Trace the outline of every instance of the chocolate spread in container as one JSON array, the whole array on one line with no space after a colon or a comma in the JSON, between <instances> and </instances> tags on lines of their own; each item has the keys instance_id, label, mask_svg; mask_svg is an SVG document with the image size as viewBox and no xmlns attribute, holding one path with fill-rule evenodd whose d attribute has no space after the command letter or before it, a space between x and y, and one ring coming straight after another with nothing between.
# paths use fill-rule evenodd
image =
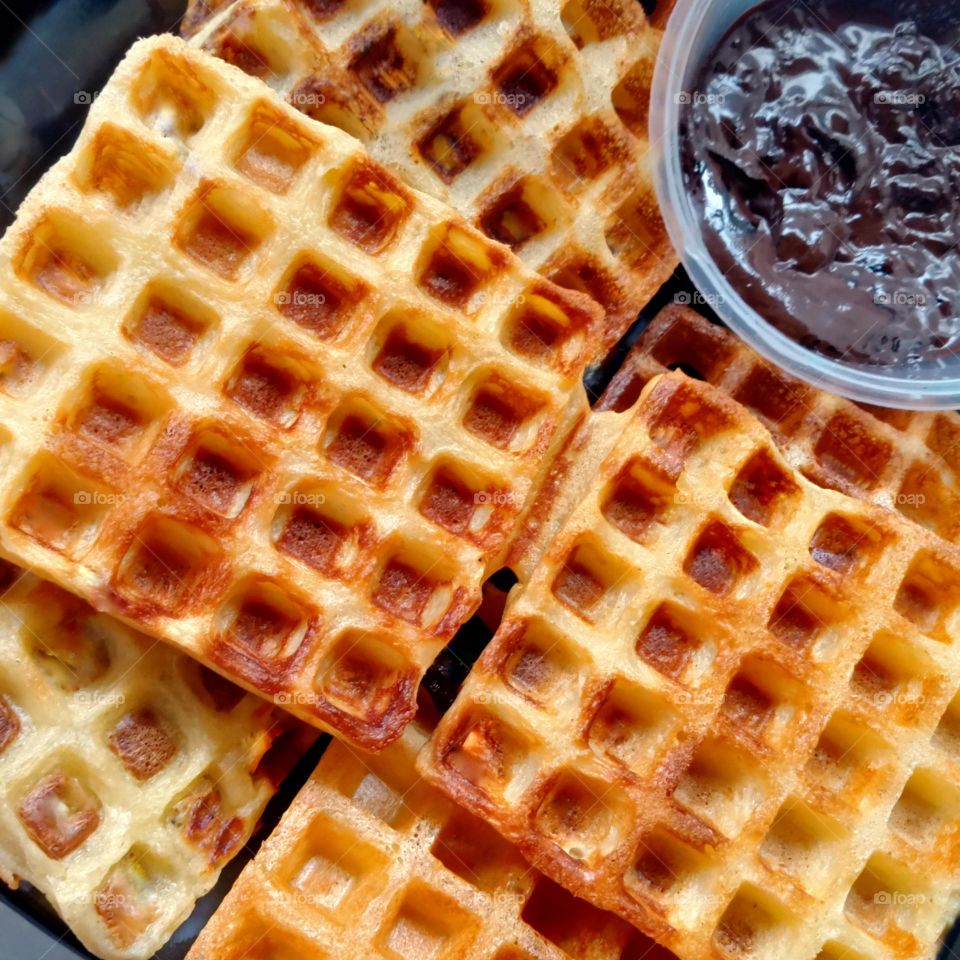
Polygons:
<instances>
[{"instance_id":1,"label":"chocolate spread in container","mask_svg":"<svg viewBox=\"0 0 960 960\"><path fill-rule=\"evenodd\" d=\"M751 9L735 24L704 62L695 89L684 95L680 129L685 183L702 216L705 243L713 259L748 303L782 332L811 349L858 363L919 365L960 352L960 0L922 0L918 3L772 0Z\"/></svg>"}]
</instances>

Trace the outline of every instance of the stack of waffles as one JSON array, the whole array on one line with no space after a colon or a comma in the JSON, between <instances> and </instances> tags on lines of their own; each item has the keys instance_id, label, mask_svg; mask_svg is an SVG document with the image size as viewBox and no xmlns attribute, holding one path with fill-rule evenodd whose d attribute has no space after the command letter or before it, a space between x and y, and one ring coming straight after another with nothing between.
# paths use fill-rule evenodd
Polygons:
<instances>
[{"instance_id":1,"label":"stack of waffles","mask_svg":"<svg viewBox=\"0 0 960 960\"><path fill-rule=\"evenodd\" d=\"M547 875L578 895L629 920L684 958L731 957L861 958L930 957L943 928L955 915L960 786L955 737L960 670L955 645L960 625L960 550L890 511L816 486L786 464L767 431L721 391L673 373L655 380L612 429L602 416L591 427L591 443L606 447L599 469L582 485L526 583L510 600L503 623L420 760L427 779L491 823Z\"/></svg>"},{"instance_id":2,"label":"stack of waffles","mask_svg":"<svg viewBox=\"0 0 960 960\"><path fill-rule=\"evenodd\" d=\"M350 136L302 116L241 72L169 38L136 47L100 98L75 149L49 173L24 205L0 252L5 527L4 552L92 604L32 578L15 595L18 613L5 625L11 666L3 672L3 755L15 768L3 844L4 878L40 887L82 940L100 956L150 956L252 831L281 773L312 737L307 728L277 717L277 705L368 749L396 739L413 713L420 674L478 602L482 578L498 566L554 456L588 412L579 378L621 328L586 293L555 285L451 211L369 158ZM265 705L223 682L209 711L202 696L218 675L142 638L120 621L167 640L273 702ZM47 682L31 666L23 680L11 664L24 661L64 675ZM174 839L182 834L202 854L182 856ZM284 762L260 757L278 736ZM204 682L190 686L175 679L192 669Z\"/></svg>"},{"instance_id":3,"label":"stack of waffles","mask_svg":"<svg viewBox=\"0 0 960 960\"><path fill-rule=\"evenodd\" d=\"M78 598L11 565L3 565L0 586L0 756L0 878L12 886L25 877L43 893L89 950L108 960L151 956L190 913L195 901L214 885L222 865L247 843L278 783L312 738L308 729L187 657L97 611Z\"/></svg>"},{"instance_id":4,"label":"stack of waffles","mask_svg":"<svg viewBox=\"0 0 960 960\"><path fill-rule=\"evenodd\" d=\"M602 312L587 296L552 285L438 202L403 185L344 132L305 119L239 71L166 36L135 46L98 100L74 151L49 172L24 204L0 251L0 315L8 326L17 388L0 397L0 421L6 451L4 549L101 608L165 638L291 711L371 749L394 739L413 714L419 677L478 602L484 576L493 572L555 446L587 413L580 378L602 331Z\"/></svg>"},{"instance_id":5,"label":"stack of waffles","mask_svg":"<svg viewBox=\"0 0 960 960\"><path fill-rule=\"evenodd\" d=\"M556 498L527 575L511 596L502 625L450 710L419 750L420 780L398 757L424 739L415 729L378 757L332 751L199 939L189 960L289 957L491 957L523 960L554 955L528 939L530 926L569 957L854 960L934 957L940 935L956 914L960 800L960 668L954 648L960 614L960 554L954 546L881 506L818 487L788 465L767 430L721 390L672 373L654 380L628 412L597 415L584 426L563 495ZM502 943L502 899L489 903L480 893L516 889L516 853L535 883L582 898L552 902L546 922L525 891L519 895L521 925ZM616 930L609 916L628 921L642 936L608 945L597 930ZM574 916L581 941L563 925ZM609 912L590 915L582 900ZM477 817L503 838L493 841ZM429 783L453 804L439 802Z\"/></svg>"},{"instance_id":6,"label":"stack of waffles","mask_svg":"<svg viewBox=\"0 0 960 960\"><path fill-rule=\"evenodd\" d=\"M0 872L38 886L92 951L105 958L149 958L249 837L268 797L319 727L337 739L192 948L192 959L541 960L928 960L960 897L960 552L956 519L959 418L866 410L791 381L690 311L669 310L648 327L593 413L581 384L674 265L653 202L646 156L646 101L659 32L634 3L453 0L410 3L239 0L191 6L188 42L167 36L137 43L100 96L74 149L41 180L0 245L0 552L32 573L9 567L0 633ZM519 576L493 639L439 723L417 695L424 672L480 605L484 581L507 563Z\"/></svg>"},{"instance_id":7,"label":"stack of waffles","mask_svg":"<svg viewBox=\"0 0 960 960\"><path fill-rule=\"evenodd\" d=\"M526 863L518 851L482 821L452 804L416 776L414 761L428 734L414 722L400 739L377 755L361 754L337 742L328 749L315 772L193 947L189 960L262 960L301 957L335 960L359 957L456 958L463 960L668 960L672 955L622 920L572 896Z\"/></svg>"},{"instance_id":8,"label":"stack of waffles","mask_svg":"<svg viewBox=\"0 0 960 960\"><path fill-rule=\"evenodd\" d=\"M951 542L960 542L960 419L952 412L925 413L860 405L807 385L764 360L725 329L710 323L688 306L679 303L663 309L647 327L612 380L596 409L625 410L635 402L646 382L675 368L720 387L743 405L769 429L789 464L816 484L893 509Z\"/></svg>"},{"instance_id":9,"label":"stack of waffles","mask_svg":"<svg viewBox=\"0 0 960 960\"><path fill-rule=\"evenodd\" d=\"M561 285L589 293L605 309L607 342L617 339L676 266L658 211L648 159L647 111L658 46L670 3L659 3L651 23L636 0L402 0L388 3L381 0L241 0L229 3L193 0L183 26L197 45L265 81L298 110L359 137L375 159L388 165L413 186L452 205L486 235L513 248L527 264Z\"/></svg>"}]
</instances>

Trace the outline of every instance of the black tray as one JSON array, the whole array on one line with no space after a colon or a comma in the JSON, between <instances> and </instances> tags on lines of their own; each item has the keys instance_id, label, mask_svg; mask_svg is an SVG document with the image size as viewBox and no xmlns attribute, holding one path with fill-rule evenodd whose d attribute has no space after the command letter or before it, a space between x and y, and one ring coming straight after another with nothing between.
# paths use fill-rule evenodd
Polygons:
<instances>
[{"instance_id":1,"label":"black tray","mask_svg":"<svg viewBox=\"0 0 960 960\"><path fill-rule=\"evenodd\" d=\"M186 0L0 0L0 230L13 220L17 206L47 168L70 149L85 118L88 105L136 38L177 28ZM37 892L27 885L11 893L0 882L0 960L92 960ZM265 812L263 830L224 871L215 889L210 892L154 960L182 960L196 934L317 763L327 739L321 738L290 776ZM587 390L595 397L620 363L625 352L659 308L682 294L689 296L694 289L681 269L647 308L607 362L587 376ZM451 645L457 652L451 660L475 659L487 638L475 620L464 628ZM960 927L959 923L938 960L960 960Z\"/></svg>"}]
</instances>

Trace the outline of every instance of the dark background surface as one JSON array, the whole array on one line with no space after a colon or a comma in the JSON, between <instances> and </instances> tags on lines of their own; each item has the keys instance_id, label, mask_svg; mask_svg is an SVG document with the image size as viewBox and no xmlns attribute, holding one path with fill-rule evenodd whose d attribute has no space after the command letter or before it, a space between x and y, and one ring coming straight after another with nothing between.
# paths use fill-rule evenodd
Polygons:
<instances>
[{"instance_id":1,"label":"dark background surface","mask_svg":"<svg viewBox=\"0 0 960 960\"><path fill-rule=\"evenodd\" d=\"M13 218L18 204L46 169L70 149L86 116L87 105L136 38L177 27L186 0L0 0L0 232ZM89 957L41 897L27 886L11 893L0 883L0 960L76 960ZM263 829L238 858L225 869L218 884L158 956L156 960L181 960L194 936L316 764L327 738L322 738L292 774L266 811ZM636 339L648 319L680 292L692 289L682 270L656 298L608 361L588 377L588 389L595 396L620 362L627 345ZM445 665L458 681L489 638L476 622L468 624L448 648ZM940 960L960 960L960 932L956 928ZM445 674L441 686L455 678Z\"/></svg>"},{"instance_id":2,"label":"dark background surface","mask_svg":"<svg viewBox=\"0 0 960 960\"><path fill-rule=\"evenodd\" d=\"M0 0L0 229L10 223L17 206L39 176L51 163L70 149L85 117L89 98L99 90L134 39L175 27L183 12L186 0Z\"/></svg>"}]
</instances>

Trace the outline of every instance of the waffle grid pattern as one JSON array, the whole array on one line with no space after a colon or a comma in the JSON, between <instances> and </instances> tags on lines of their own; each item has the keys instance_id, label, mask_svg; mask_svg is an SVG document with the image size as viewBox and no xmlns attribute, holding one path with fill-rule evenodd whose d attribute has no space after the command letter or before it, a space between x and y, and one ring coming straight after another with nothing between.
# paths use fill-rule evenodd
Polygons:
<instances>
[{"instance_id":1,"label":"waffle grid pattern","mask_svg":"<svg viewBox=\"0 0 960 960\"><path fill-rule=\"evenodd\" d=\"M309 729L161 643L142 636L49 583L8 565L3 572L3 597L0 606L0 834L0 877L12 887L24 879L39 889L88 948L106 960L136 960L152 956L190 913L196 900L214 885L221 868L248 841L280 777L309 743Z\"/></svg>"},{"instance_id":2,"label":"waffle grid pattern","mask_svg":"<svg viewBox=\"0 0 960 960\"><path fill-rule=\"evenodd\" d=\"M300 110L358 136L374 158L396 170L408 183L450 204L491 238L512 246L527 263L561 285L588 292L607 311L607 344L618 339L677 264L657 208L648 159L647 108L655 61L669 4L661 4L652 25L634 0L405 0L315 3L308 0L244 0L234 3L195 3L182 26L203 47L264 80Z\"/></svg>"},{"instance_id":3,"label":"waffle grid pattern","mask_svg":"<svg viewBox=\"0 0 960 960\"><path fill-rule=\"evenodd\" d=\"M4 459L2 546L9 554L139 627L160 636L314 723L374 749L397 736L411 716L420 674L477 604L479 590L551 451L587 408L579 377L600 333L601 311L586 297L551 285L431 199L409 190L364 155L358 142L277 102L259 82L170 36L138 43L103 92L74 151L41 180L0 247L0 325L5 353L0 388Z\"/></svg>"},{"instance_id":4,"label":"waffle grid pattern","mask_svg":"<svg viewBox=\"0 0 960 960\"><path fill-rule=\"evenodd\" d=\"M934 413L886 409L857 404L804 383L771 365L725 329L714 325L685 305L666 307L641 335L596 408L626 410L651 378L676 367L722 388L756 415L771 431L788 462L816 484L889 507L952 542L960 542L960 415L948 410Z\"/></svg>"},{"instance_id":5,"label":"waffle grid pattern","mask_svg":"<svg viewBox=\"0 0 960 960\"><path fill-rule=\"evenodd\" d=\"M615 419L600 476L589 479L530 580L512 594L503 624L419 760L421 771L452 798L487 819L539 868L573 892L630 921L687 960L929 958L955 908L960 782L956 735L960 704L960 558L952 546L881 508L816 487L787 467L764 429L719 390L673 373L652 383L634 411Z\"/></svg>"},{"instance_id":6,"label":"waffle grid pattern","mask_svg":"<svg viewBox=\"0 0 960 960\"><path fill-rule=\"evenodd\" d=\"M413 762L426 734L412 723L402 739L376 755L362 755L334 741L277 829L244 872L189 954L189 960L278 960L307 956L321 960L376 957L385 960L631 960L673 960L672 956L620 920L573 897L542 876L487 825L455 807L416 776Z\"/></svg>"}]
</instances>

